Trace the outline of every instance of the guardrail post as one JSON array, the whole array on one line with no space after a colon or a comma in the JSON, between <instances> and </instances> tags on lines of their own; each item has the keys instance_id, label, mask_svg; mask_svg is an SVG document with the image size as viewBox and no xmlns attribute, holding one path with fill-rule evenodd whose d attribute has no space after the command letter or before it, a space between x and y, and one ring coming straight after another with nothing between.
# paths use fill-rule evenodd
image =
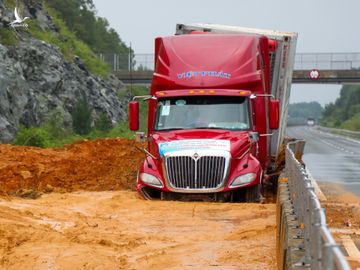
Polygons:
<instances>
[{"instance_id":1,"label":"guardrail post","mask_svg":"<svg viewBox=\"0 0 360 270\"><path fill-rule=\"evenodd\" d=\"M333 253L331 252L334 247L339 247L335 244L333 244L325 243L324 246L325 252L323 257L323 261L324 263L322 269L330 270L334 270L333 255Z\"/></svg>"},{"instance_id":2,"label":"guardrail post","mask_svg":"<svg viewBox=\"0 0 360 270\"><path fill-rule=\"evenodd\" d=\"M321 261L322 255L321 250L322 242L321 244L320 225L321 227L320 218L320 211L322 211L322 209L316 208L312 213L312 229L311 236L312 242L311 249L313 252L313 254L311 254L311 264L310 262L311 269L318 270L316 269L321 269L320 264L321 266Z\"/></svg>"},{"instance_id":3,"label":"guardrail post","mask_svg":"<svg viewBox=\"0 0 360 270\"><path fill-rule=\"evenodd\" d=\"M305 261L306 265L310 265L311 259L311 232L313 229L311 225L311 211L312 213L311 206L311 195L310 191L314 192L314 188L311 185L311 181L307 178L306 177L307 182L306 191L306 202L305 221L304 220L305 226L304 235L305 241Z\"/></svg>"}]
</instances>

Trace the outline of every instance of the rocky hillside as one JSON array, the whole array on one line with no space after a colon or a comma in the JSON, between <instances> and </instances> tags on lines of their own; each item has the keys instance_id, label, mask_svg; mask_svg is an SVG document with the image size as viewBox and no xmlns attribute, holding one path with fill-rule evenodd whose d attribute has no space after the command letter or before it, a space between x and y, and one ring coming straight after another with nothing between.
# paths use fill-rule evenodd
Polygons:
<instances>
[{"instance_id":1,"label":"rocky hillside","mask_svg":"<svg viewBox=\"0 0 360 270\"><path fill-rule=\"evenodd\" d=\"M5 1L0 0L0 34L6 31L15 31L14 35L16 40L15 44L10 45L2 40L4 36L0 36L0 142L8 142L13 139L20 125L28 126L37 126L43 124L52 112L61 112L64 116L64 124L71 127L72 121L71 113L77 101L81 99L86 101L93 108L94 118L104 112L113 123L126 119L126 100L120 100L117 95L117 91L124 87L120 81L113 77L105 81L101 78L93 75L88 71L80 58L76 56L67 61L58 47L37 39L32 35L30 31L23 28L10 29L9 24L14 18L13 10L5 7ZM35 1L25 1L21 6L21 15L30 17L30 21L36 20L38 26L45 31L59 31L42 4Z\"/></svg>"}]
</instances>

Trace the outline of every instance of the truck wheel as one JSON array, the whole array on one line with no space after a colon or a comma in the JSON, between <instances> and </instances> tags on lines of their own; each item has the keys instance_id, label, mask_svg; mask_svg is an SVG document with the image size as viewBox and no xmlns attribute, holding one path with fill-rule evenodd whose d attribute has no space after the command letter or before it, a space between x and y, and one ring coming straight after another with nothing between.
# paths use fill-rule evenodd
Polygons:
<instances>
[{"instance_id":1,"label":"truck wheel","mask_svg":"<svg viewBox=\"0 0 360 270\"><path fill-rule=\"evenodd\" d=\"M259 183L258 185L254 185L247 188L246 190L245 197L245 201L248 202L261 202L262 198L263 198L261 192L261 186Z\"/></svg>"}]
</instances>

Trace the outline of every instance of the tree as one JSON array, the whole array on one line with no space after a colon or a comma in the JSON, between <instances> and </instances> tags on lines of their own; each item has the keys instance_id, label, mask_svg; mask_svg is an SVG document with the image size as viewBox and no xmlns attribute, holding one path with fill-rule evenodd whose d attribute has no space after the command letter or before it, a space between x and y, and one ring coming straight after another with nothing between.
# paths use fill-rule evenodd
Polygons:
<instances>
[{"instance_id":1,"label":"tree","mask_svg":"<svg viewBox=\"0 0 360 270\"><path fill-rule=\"evenodd\" d=\"M288 114L289 116L288 121L288 125L302 125L306 124L308 118L313 118L317 122L319 121L323 109L321 105L317 102L299 102L301 103L297 103L291 104L289 106Z\"/></svg>"},{"instance_id":2,"label":"tree","mask_svg":"<svg viewBox=\"0 0 360 270\"><path fill-rule=\"evenodd\" d=\"M106 132L110 131L113 127L113 125L111 121L107 115L106 113L101 113L99 117L95 120L95 129L100 130L98 131Z\"/></svg>"},{"instance_id":3,"label":"tree","mask_svg":"<svg viewBox=\"0 0 360 270\"><path fill-rule=\"evenodd\" d=\"M80 135L86 135L90 133L92 126L91 128L92 120L92 108L91 108L86 100L78 100L76 103L72 112L73 128L75 132L76 133Z\"/></svg>"},{"instance_id":4,"label":"tree","mask_svg":"<svg viewBox=\"0 0 360 270\"><path fill-rule=\"evenodd\" d=\"M77 37L84 42L96 53L112 53L121 54L128 53L130 50L120 38L118 34L114 29L110 27L108 22L105 18L97 17L95 6L92 0L47 0L47 4L59 13L62 18L69 29L76 34Z\"/></svg>"},{"instance_id":5,"label":"tree","mask_svg":"<svg viewBox=\"0 0 360 270\"><path fill-rule=\"evenodd\" d=\"M333 103L326 105L322 117L321 124L326 126L339 128L343 128L355 130L360 130L360 86L352 85L343 86L340 92L340 97Z\"/></svg>"}]
</instances>

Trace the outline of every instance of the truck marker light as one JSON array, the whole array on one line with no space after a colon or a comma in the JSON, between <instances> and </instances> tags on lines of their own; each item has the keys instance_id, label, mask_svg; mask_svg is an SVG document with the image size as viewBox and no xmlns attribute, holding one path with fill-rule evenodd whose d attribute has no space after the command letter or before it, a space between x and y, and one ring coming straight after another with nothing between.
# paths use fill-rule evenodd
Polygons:
<instances>
[{"instance_id":1,"label":"truck marker light","mask_svg":"<svg viewBox=\"0 0 360 270\"><path fill-rule=\"evenodd\" d=\"M248 94L248 91L240 91L239 94L244 95Z\"/></svg>"},{"instance_id":2,"label":"truck marker light","mask_svg":"<svg viewBox=\"0 0 360 270\"><path fill-rule=\"evenodd\" d=\"M216 94L216 91L215 90L211 90L210 89L209 94Z\"/></svg>"},{"instance_id":3,"label":"truck marker light","mask_svg":"<svg viewBox=\"0 0 360 270\"><path fill-rule=\"evenodd\" d=\"M195 91L193 90L191 90L187 93L191 94L195 94Z\"/></svg>"},{"instance_id":4,"label":"truck marker light","mask_svg":"<svg viewBox=\"0 0 360 270\"><path fill-rule=\"evenodd\" d=\"M161 96L165 96L165 93L163 92L159 92L158 95Z\"/></svg>"},{"instance_id":5,"label":"truck marker light","mask_svg":"<svg viewBox=\"0 0 360 270\"><path fill-rule=\"evenodd\" d=\"M205 90L200 90L199 93L201 94L205 94Z\"/></svg>"}]
</instances>

